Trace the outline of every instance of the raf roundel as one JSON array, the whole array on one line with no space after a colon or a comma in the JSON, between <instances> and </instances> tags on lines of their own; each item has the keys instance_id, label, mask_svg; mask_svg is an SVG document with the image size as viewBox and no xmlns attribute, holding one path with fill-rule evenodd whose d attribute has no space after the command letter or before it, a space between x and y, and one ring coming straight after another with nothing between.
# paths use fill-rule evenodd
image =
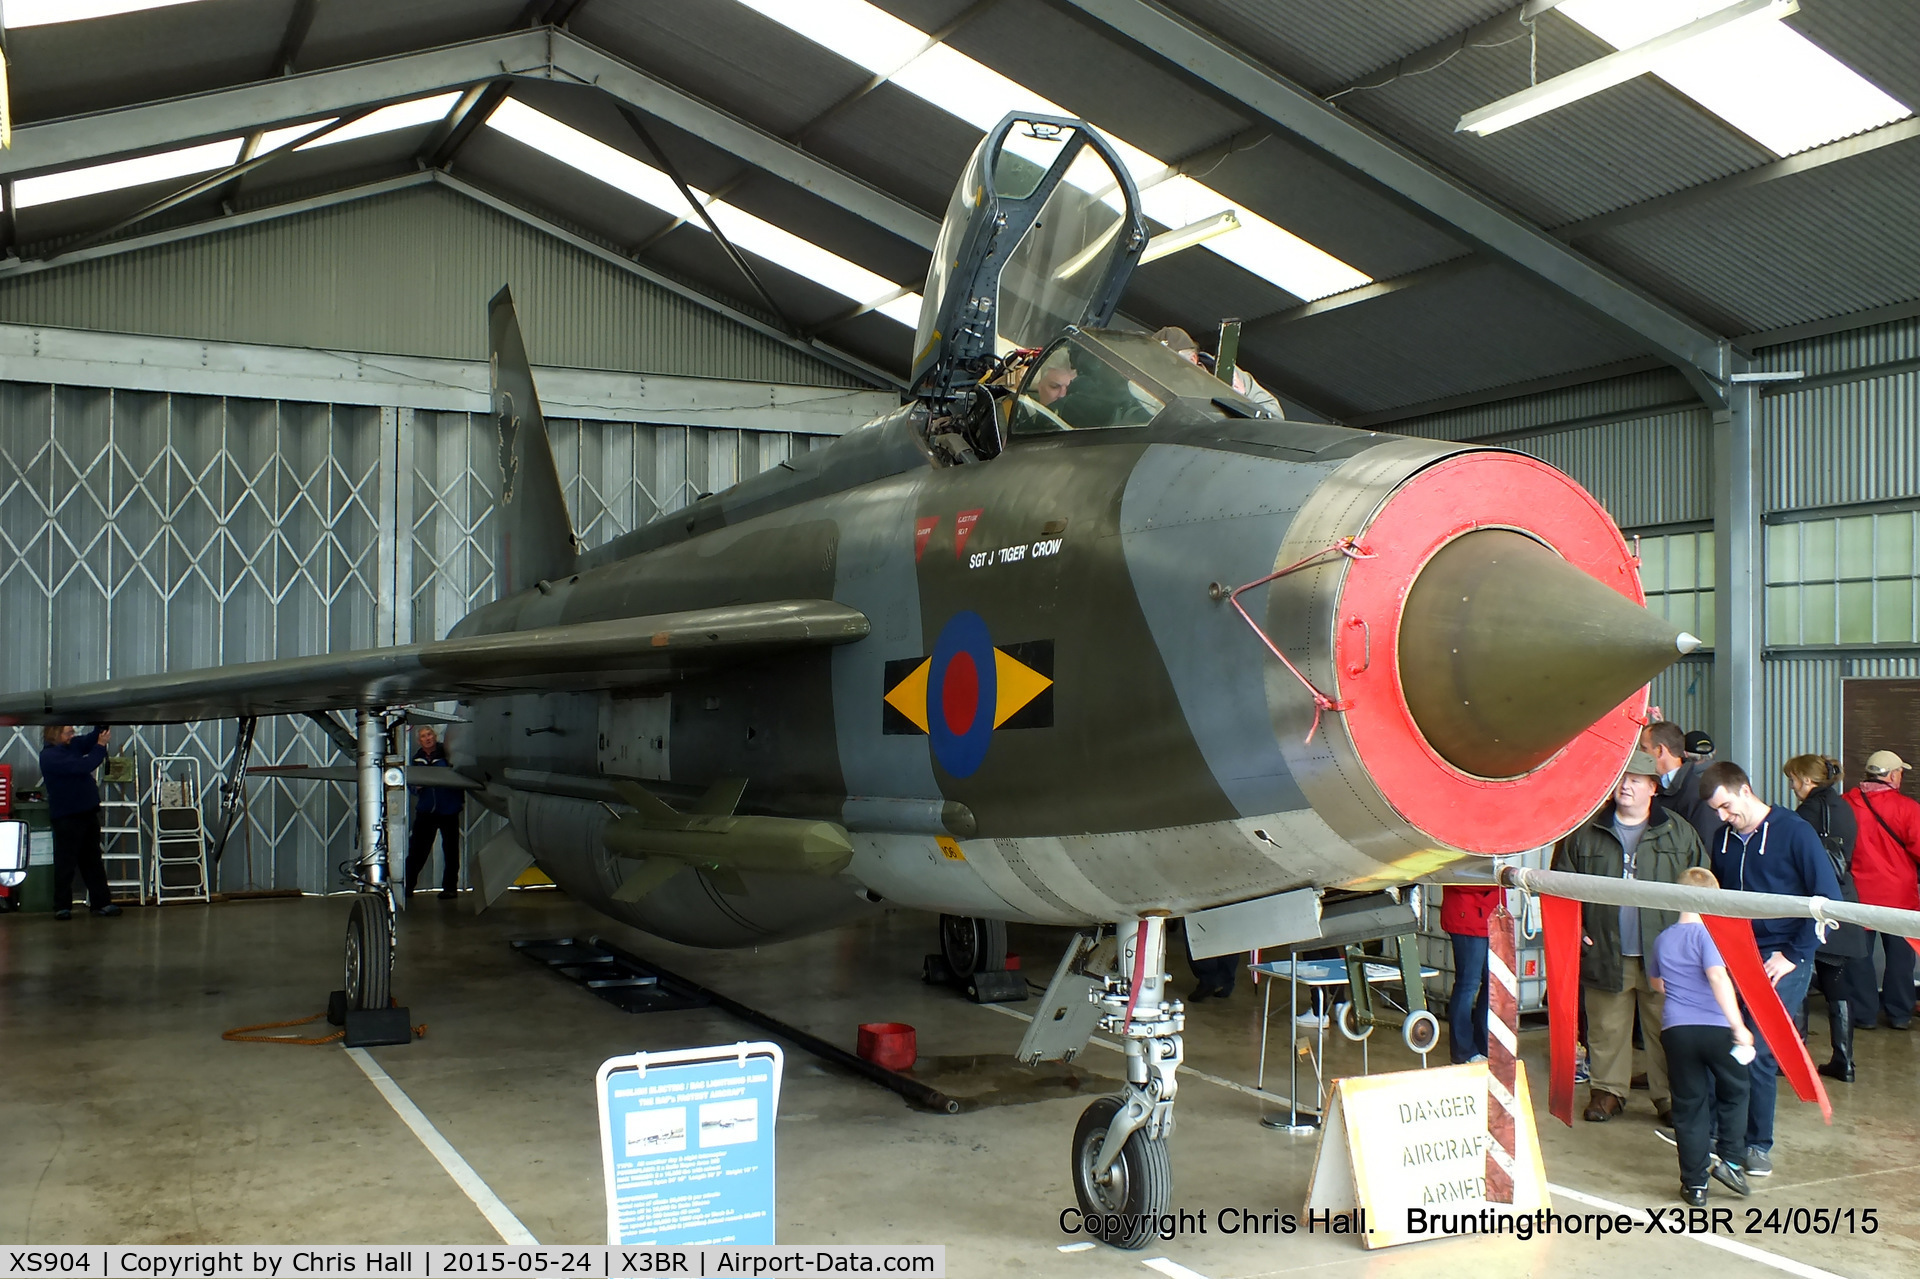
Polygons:
<instances>
[{"instance_id":1,"label":"raf roundel","mask_svg":"<svg viewBox=\"0 0 1920 1279\"><path fill-rule=\"evenodd\" d=\"M927 692L928 732L933 753L943 768L954 777L969 777L980 768L993 735L997 689L995 651L987 625L978 614L967 610L952 617L941 631L931 656Z\"/></svg>"}]
</instances>

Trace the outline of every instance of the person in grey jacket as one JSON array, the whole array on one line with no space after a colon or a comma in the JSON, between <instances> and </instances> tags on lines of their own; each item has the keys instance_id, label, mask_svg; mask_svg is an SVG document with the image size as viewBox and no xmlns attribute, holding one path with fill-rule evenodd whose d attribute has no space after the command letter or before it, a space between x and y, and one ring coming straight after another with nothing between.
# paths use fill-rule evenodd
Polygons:
<instances>
[{"instance_id":1,"label":"person in grey jacket","mask_svg":"<svg viewBox=\"0 0 1920 1279\"><path fill-rule=\"evenodd\" d=\"M1699 795L1698 780L1708 764L1689 755L1686 750L1687 735L1676 724L1657 720L1642 729L1639 748L1653 758L1660 770L1658 800L1660 806L1678 814L1693 826L1704 847L1710 845L1722 823L1717 815Z\"/></svg>"},{"instance_id":2,"label":"person in grey jacket","mask_svg":"<svg viewBox=\"0 0 1920 1279\"><path fill-rule=\"evenodd\" d=\"M1671 1127L1671 1098L1664 1054L1660 1045L1662 996L1654 989L1643 962L1658 935L1677 920L1676 913L1588 903L1582 906L1581 977L1588 1019L1591 1089L1584 1119L1601 1123L1624 1111L1632 1074L1632 1039L1635 1011L1640 1015L1650 1096L1659 1121ZM1691 824L1654 803L1659 766L1645 751L1635 751L1610 803L1559 843L1552 863L1555 870L1673 884L1688 867L1707 865L1706 852Z\"/></svg>"}]
</instances>

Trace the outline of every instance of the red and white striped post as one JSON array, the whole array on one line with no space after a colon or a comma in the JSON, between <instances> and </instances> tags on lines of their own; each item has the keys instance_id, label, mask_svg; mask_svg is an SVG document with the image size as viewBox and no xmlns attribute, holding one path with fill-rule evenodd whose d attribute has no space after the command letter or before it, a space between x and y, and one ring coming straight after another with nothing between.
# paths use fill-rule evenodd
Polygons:
<instances>
[{"instance_id":1,"label":"red and white striped post","mask_svg":"<svg viewBox=\"0 0 1920 1279\"><path fill-rule=\"evenodd\" d=\"M1488 1113L1488 1133L1485 1174L1487 1203L1509 1204L1514 1202L1517 1031L1518 1009L1514 920L1506 911L1503 890L1500 903L1489 921Z\"/></svg>"}]
</instances>

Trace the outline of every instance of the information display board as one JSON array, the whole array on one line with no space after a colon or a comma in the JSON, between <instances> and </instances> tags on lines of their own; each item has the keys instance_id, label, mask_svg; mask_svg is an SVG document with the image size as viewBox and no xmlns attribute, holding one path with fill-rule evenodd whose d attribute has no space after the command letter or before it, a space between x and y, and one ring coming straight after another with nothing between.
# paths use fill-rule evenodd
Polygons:
<instances>
[{"instance_id":1,"label":"information display board","mask_svg":"<svg viewBox=\"0 0 1920 1279\"><path fill-rule=\"evenodd\" d=\"M782 1049L769 1041L614 1057L600 1066L596 1078L610 1245L655 1244L673 1246L708 1244L762 1245L775 1243L775 1124L783 1065Z\"/></svg>"}]
</instances>

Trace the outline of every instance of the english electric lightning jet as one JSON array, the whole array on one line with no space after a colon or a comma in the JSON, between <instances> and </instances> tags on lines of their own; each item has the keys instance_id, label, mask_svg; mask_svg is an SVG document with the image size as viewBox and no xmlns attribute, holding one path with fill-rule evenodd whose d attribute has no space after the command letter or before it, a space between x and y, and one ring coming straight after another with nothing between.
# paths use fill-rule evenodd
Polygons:
<instances>
[{"instance_id":1,"label":"english electric lightning jet","mask_svg":"<svg viewBox=\"0 0 1920 1279\"><path fill-rule=\"evenodd\" d=\"M404 706L453 699L463 707L451 744L459 781L510 825L468 865L483 904L534 862L571 896L644 931L696 946L748 946L839 925L886 901L945 914L957 964L982 963L994 920L1088 927L1055 976L1044 1021L1021 1048L1023 1059L1070 1057L1097 1025L1126 1041L1127 1092L1093 1103L1074 1138L1075 1189L1089 1211L1150 1211L1169 1202L1167 1156L1184 1015L1164 987L1164 922L1184 915L1196 954L1412 932L1412 884L1473 861L1553 843L1604 801L1636 743L1650 678L1696 642L1644 608L1634 557L1604 509L1568 476L1524 454L1285 420L1150 337L1106 327L1148 236L1132 181L1109 143L1080 120L1009 116L985 137L960 180L934 253L905 404L831 443L590 550L573 535L509 294L491 303L493 406L502 468L500 594L436 641L58 688L0 706L0 723L172 721L314 715L355 759L362 819L345 979L353 1007L386 1007L397 911L384 820L385 789L404 783L388 734ZM1406 1019L1409 1043L1432 1047L1431 1014Z\"/></svg>"}]
</instances>

